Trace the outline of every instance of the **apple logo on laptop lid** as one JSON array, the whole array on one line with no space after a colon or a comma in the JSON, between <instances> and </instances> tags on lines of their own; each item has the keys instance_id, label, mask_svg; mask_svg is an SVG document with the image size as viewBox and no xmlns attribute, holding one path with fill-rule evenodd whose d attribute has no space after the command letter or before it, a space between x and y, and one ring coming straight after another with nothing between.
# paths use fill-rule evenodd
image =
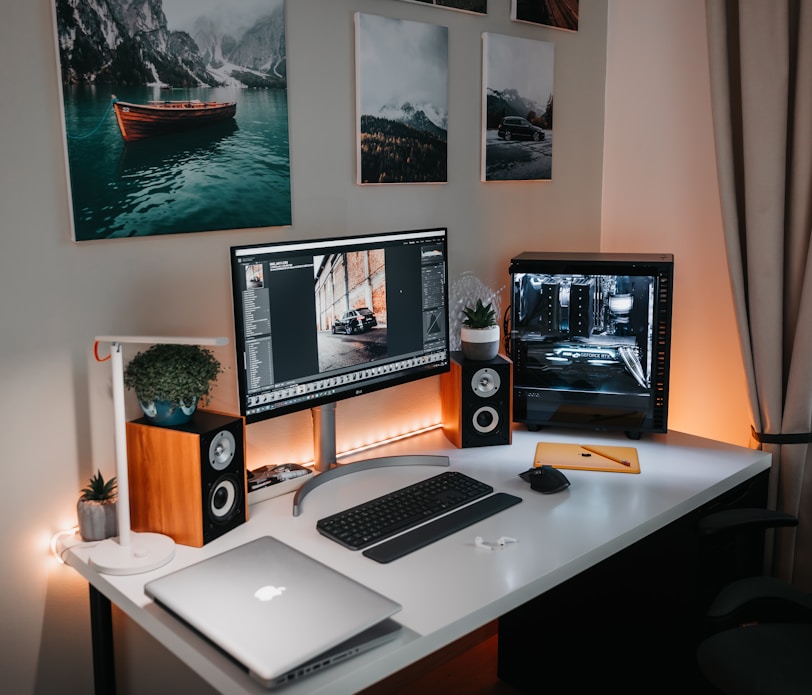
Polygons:
<instances>
[{"instance_id":1,"label":"apple logo on laptop lid","mask_svg":"<svg viewBox=\"0 0 812 695\"><path fill-rule=\"evenodd\" d=\"M272 585L264 585L255 591L254 596L256 598L262 602L268 602L281 595L286 591L286 587L276 587Z\"/></svg>"}]
</instances>

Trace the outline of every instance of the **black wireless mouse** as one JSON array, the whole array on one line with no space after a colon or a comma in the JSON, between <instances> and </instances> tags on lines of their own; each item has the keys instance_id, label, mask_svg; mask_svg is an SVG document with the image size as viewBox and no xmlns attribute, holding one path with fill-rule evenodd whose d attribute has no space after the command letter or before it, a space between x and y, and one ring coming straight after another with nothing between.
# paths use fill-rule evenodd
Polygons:
<instances>
[{"instance_id":1,"label":"black wireless mouse","mask_svg":"<svg viewBox=\"0 0 812 695\"><path fill-rule=\"evenodd\" d=\"M535 467L528 470L523 478L529 481L532 489L545 494L555 493L564 490L570 486L570 482L566 476L560 470L548 465Z\"/></svg>"}]
</instances>

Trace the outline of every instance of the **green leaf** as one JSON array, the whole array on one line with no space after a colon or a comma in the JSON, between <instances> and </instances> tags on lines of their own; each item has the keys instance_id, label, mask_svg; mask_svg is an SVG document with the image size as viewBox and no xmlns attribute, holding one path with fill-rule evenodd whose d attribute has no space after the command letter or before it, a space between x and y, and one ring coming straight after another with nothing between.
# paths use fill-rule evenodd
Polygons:
<instances>
[{"instance_id":1,"label":"green leaf","mask_svg":"<svg viewBox=\"0 0 812 695\"><path fill-rule=\"evenodd\" d=\"M89 479L89 484L81 490L83 498L89 500L96 500L101 501L113 499L117 494L117 479L114 477L107 481L104 480L100 472L97 469L97 473Z\"/></svg>"},{"instance_id":2,"label":"green leaf","mask_svg":"<svg viewBox=\"0 0 812 695\"><path fill-rule=\"evenodd\" d=\"M181 403L187 406L197 403L200 398L208 396L211 384L222 371L220 363L209 350L195 345L179 345L157 344L138 354L128 363L124 375L124 382L126 387L135 391L140 400L147 402L157 400L169 401L175 407Z\"/></svg>"},{"instance_id":3,"label":"green leaf","mask_svg":"<svg viewBox=\"0 0 812 695\"><path fill-rule=\"evenodd\" d=\"M485 328L496 325L496 321L495 312L491 302L487 305L483 305L482 300L478 299L474 308L467 307L462 310L465 318L462 322L464 326L472 328Z\"/></svg>"}]
</instances>

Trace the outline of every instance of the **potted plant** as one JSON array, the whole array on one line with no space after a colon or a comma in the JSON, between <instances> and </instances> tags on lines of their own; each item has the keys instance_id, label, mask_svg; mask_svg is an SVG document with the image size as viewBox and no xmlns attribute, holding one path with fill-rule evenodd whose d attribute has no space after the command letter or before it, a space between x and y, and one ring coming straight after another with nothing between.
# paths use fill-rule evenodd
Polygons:
<instances>
[{"instance_id":1,"label":"potted plant","mask_svg":"<svg viewBox=\"0 0 812 695\"><path fill-rule=\"evenodd\" d=\"M156 344L135 356L125 368L124 383L127 388L134 390L146 418L151 424L166 426L182 424L190 420L201 398L205 398L204 404L209 404L209 389L222 370L219 362L208 349L195 345Z\"/></svg>"},{"instance_id":2,"label":"potted plant","mask_svg":"<svg viewBox=\"0 0 812 695\"><path fill-rule=\"evenodd\" d=\"M461 333L461 346L463 354L467 359L481 361L494 359L499 352L500 333L492 303L484 305L481 299L477 299L476 305L472 308L468 307L463 309L464 318L462 322Z\"/></svg>"},{"instance_id":3,"label":"potted plant","mask_svg":"<svg viewBox=\"0 0 812 695\"><path fill-rule=\"evenodd\" d=\"M97 474L91 477L87 486L81 490L82 494L77 503L77 516L80 535L84 541L97 541L117 535L117 480L114 476L106 482L98 470Z\"/></svg>"}]
</instances>

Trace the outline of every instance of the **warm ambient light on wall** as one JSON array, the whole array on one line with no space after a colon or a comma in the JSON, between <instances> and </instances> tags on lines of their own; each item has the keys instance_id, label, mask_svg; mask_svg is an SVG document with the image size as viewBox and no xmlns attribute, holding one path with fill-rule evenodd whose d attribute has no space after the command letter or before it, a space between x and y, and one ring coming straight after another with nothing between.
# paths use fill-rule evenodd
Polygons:
<instances>
[{"instance_id":1,"label":"warm ambient light on wall","mask_svg":"<svg viewBox=\"0 0 812 695\"><path fill-rule=\"evenodd\" d=\"M152 533L135 533L131 531L130 520L124 391L124 373L122 351L122 344L176 344L210 346L228 344L228 338L159 337L149 336L101 336L96 338L96 347L100 343L110 343L115 431L116 473L118 488L117 519L119 537L104 540L91 549L89 561L102 573L121 575L137 574L161 567L174 557L175 544L173 539L162 534Z\"/></svg>"},{"instance_id":2,"label":"warm ambient light on wall","mask_svg":"<svg viewBox=\"0 0 812 695\"><path fill-rule=\"evenodd\" d=\"M51 555L57 560L59 564L64 564L63 554L64 550L72 544L70 541L75 540L78 536L78 524L70 528L56 532L51 537L49 545Z\"/></svg>"},{"instance_id":3,"label":"warm ambient light on wall","mask_svg":"<svg viewBox=\"0 0 812 695\"><path fill-rule=\"evenodd\" d=\"M388 437L366 444L355 447L344 451L337 454L337 458L342 458L354 455L403 440L439 429L443 426L442 423L436 423L424 427Z\"/></svg>"}]
</instances>

